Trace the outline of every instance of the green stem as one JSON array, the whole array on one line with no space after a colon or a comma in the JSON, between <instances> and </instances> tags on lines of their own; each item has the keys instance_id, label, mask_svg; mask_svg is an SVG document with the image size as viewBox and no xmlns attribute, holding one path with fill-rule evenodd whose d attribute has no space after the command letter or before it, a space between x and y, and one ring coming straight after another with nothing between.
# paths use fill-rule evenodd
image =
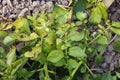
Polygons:
<instances>
[{"instance_id":1,"label":"green stem","mask_svg":"<svg viewBox=\"0 0 120 80\"><path fill-rule=\"evenodd\" d=\"M88 43L88 46L92 44L92 43L102 35L102 33L100 34L91 41ZM104 31L108 30L110 27L109 23L106 22L106 24L109 26L105 29L104 30ZM101 28L101 27L102 26L98 25L99 28ZM104 28L102 28L102 29L103 29Z\"/></svg>"},{"instance_id":2,"label":"green stem","mask_svg":"<svg viewBox=\"0 0 120 80\"><path fill-rule=\"evenodd\" d=\"M78 65L73 71L70 75L70 78L69 76L67 80L72 80L72 79L74 76L76 72L81 65L82 63L82 62L81 60L78 64Z\"/></svg>"},{"instance_id":3,"label":"green stem","mask_svg":"<svg viewBox=\"0 0 120 80\"><path fill-rule=\"evenodd\" d=\"M100 33L98 36L93 39L93 40L88 43L88 46L91 44L102 35Z\"/></svg>"},{"instance_id":4,"label":"green stem","mask_svg":"<svg viewBox=\"0 0 120 80\"><path fill-rule=\"evenodd\" d=\"M86 64L84 64L85 66L93 77L94 77L94 74L93 73Z\"/></svg>"},{"instance_id":5,"label":"green stem","mask_svg":"<svg viewBox=\"0 0 120 80\"><path fill-rule=\"evenodd\" d=\"M49 77L49 76L47 64L44 64L44 67L45 75L48 79Z\"/></svg>"}]
</instances>

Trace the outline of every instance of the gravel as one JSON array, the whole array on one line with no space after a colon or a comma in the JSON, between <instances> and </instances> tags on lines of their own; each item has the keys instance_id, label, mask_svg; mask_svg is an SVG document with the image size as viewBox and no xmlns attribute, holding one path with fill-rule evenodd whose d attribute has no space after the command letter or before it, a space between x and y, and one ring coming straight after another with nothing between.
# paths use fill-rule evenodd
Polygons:
<instances>
[{"instance_id":1,"label":"gravel","mask_svg":"<svg viewBox=\"0 0 120 80\"><path fill-rule=\"evenodd\" d=\"M0 21L4 18L6 18L12 20L22 16L28 15L32 15L35 11L39 11L39 12L46 8L48 10L46 11L47 13L52 11L55 4L56 5L57 4L67 6L69 4L69 0L0 0Z\"/></svg>"}]
</instances>

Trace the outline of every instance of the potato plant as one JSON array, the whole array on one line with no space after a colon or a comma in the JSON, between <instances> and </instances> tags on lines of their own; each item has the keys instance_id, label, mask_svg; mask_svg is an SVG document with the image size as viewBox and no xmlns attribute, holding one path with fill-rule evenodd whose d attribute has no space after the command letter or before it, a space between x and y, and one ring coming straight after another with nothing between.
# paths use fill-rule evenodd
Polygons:
<instances>
[{"instance_id":1,"label":"potato plant","mask_svg":"<svg viewBox=\"0 0 120 80\"><path fill-rule=\"evenodd\" d=\"M65 8L59 5L55 6L52 12L47 14L45 13L46 9L44 10L39 14L39 12L34 13L32 16L22 17L21 17L17 19L13 22L1 22L0 25L0 59L0 79L3 80L117 80L117 77L110 74L112 73L109 72L105 73L104 75L95 73L91 70L91 67L88 58L95 58L93 63L92 65L96 66L102 62L104 61L104 57L100 54L106 47L108 45L111 38L111 31L115 34L120 35L120 22L112 21L112 24L108 18L108 14L103 2L102 2L98 0L82 0L73 4L72 0L70 4L70 5L74 5L74 7L69 9L65 9ZM119 41L114 44L116 51L120 51L119 48ZM89 8L91 10L90 15L85 11ZM79 7L81 8L76 10L76 9L81 3L83 7ZM117 71L116 73L118 77L120 75ZM24 44L20 46L17 46L21 44Z\"/></svg>"}]
</instances>

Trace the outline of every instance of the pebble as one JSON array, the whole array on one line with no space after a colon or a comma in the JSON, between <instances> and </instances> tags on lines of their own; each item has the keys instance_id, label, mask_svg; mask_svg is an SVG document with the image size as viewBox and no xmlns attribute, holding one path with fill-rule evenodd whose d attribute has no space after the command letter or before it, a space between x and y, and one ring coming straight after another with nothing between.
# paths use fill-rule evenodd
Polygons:
<instances>
[{"instance_id":1,"label":"pebble","mask_svg":"<svg viewBox=\"0 0 120 80\"><path fill-rule=\"evenodd\" d=\"M20 13L18 16L19 17L26 15L25 14L28 10L28 8L24 8Z\"/></svg>"},{"instance_id":2,"label":"pebble","mask_svg":"<svg viewBox=\"0 0 120 80\"><path fill-rule=\"evenodd\" d=\"M114 46L110 45L109 44L108 49L109 52L113 51L113 47Z\"/></svg>"},{"instance_id":3,"label":"pebble","mask_svg":"<svg viewBox=\"0 0 120 80\"><path fill-rule=\"evenodd\" d=\"M39 11L40 13L43 9L47 8L47 11L46 12L48 13L52 11L54 6L54 5L58 4L67 6L68 5L68 1L70 0L58 0L54 1L54 4L52 0L0 0L0 16L1 16L11 19L16 18L21 16L25 16L27 14L28 15L29 13L29 15L34 13L35 11Z\"/></svg>"},{"instance_id":4,"label":"pebble","mask_svg":"<svg viewBox=\"0 0 120 80\"><path fill-rule=\"evenodd\" d=\"M40 1L33 1L32 6L35 7L39 6L40 5Z\"/></svg>"},{"instance_id":5,"label":"pebble","mask_svg":"<svg viewBox=\"0 0 120 80\"><path fill-rule=\"evenodd\" d=\"M106 63L109 63L107 64L111 63L113 56L109 55L105 55L105 59Z\"/></svg>"}]
</instances>

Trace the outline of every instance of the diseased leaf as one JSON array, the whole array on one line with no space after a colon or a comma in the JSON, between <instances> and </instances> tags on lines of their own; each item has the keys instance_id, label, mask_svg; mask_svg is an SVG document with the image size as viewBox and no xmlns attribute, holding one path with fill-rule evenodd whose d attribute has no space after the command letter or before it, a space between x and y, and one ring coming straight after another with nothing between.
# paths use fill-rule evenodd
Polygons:
<instances>
[{"instance_id":1,"label":"diseased leaf","mask_svg":"<svg viewBox=\"0 0 120 80\"><path fill-rule=\"evenodd\" d=\"M14 26L10 23L11 24L6 23L2 25L2 29L1 27L0 30L7 30L12 28Z\"/></svg>"},{"instance_id":2,"label":"diseased leaf","mask_svg":"<svg viewBox=\"0 0 120 80\"><path fill-rule=\"evenodd\" d=\"M25 34L19 34L17 38L19 41L28 41L33 40L39 37L38 36L35 32L34 32L29 35L29 36Z\"/></svg>"},{"instance_id":3,"label":"diseased leaf","mask_svg":"<svg viewBox=\"0 0 120 80\"><path fill-rule=\"evenodd\" d=\"M71 33L67 36L73 41L79 41L83 39L84 37L84 31L80 32L77 32L77 30L73 28L70 32Z\"/></svg>"},{"instance_id":4,"label":"diseased leaf","mask_svg":"<svg viewBox=\"0 0 120 80\"><path fill-rule=\"evenodd\" d=\"M102 19L102 15L100 9L97 7L93 8L92 8L90 15L89 20L90 23L95 25L100 23Z\"/></svg>"},{"instance_id":5,"label":"diseased leaf","mask_svg":"<svg viewBox=\"0 0 120 80\"><path fill-rule=\"evenodd\" d=\"M33 47L32 50L33 51L29 51L25 52L24 56L30 58L37 58L40 53L42 52L40 44L35 44L37 45Z\"/></svg>"},{"instance_id":6,"label":"diseased leaf","mask_svg":"<svg viewBox=\"0 0 120 80\"><path fill-rule=\"evenodd\" d=\"M74 57L78 57L82 58L86 57L86 55L80 47L74 46L76 47L71 47L69 50L69 55Z\"/></svg>"},{"instance_id":7,"label":"diseased leaf","mask_svg":"<svg viewBox=\"0 0 120 80\"><path fill-rule=\"evenodd\" d=\"M25 32L26 34L30 34L30 30L29 25L27 19L20 17L22 18L19 18L16 20L15 21L13 24L16 28L15 32L16 31L17 33L20 29L21 32Z\"/></svg>"},{"instance_id":8,"label":"diseased leaf","mask_svg":"<svg viewBox=\"0 0 120 80\"><path fill-rule=\"evenodd\" d=\"M59 61L64 57L64 53L60 50L54 50L50 52L47 58L47 60L53 63L57 63Z\"/></svg>"}]
</instances>

